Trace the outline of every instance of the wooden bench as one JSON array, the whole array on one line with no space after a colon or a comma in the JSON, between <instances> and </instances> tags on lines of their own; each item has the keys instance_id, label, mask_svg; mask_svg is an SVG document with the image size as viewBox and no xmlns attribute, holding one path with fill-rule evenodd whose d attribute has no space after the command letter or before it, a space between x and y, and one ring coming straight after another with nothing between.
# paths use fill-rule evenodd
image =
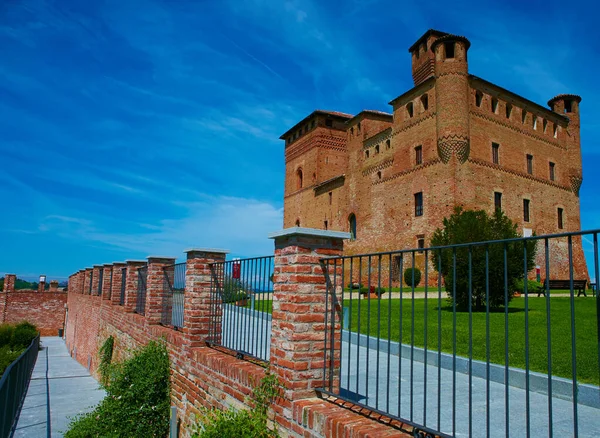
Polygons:
<instances>
[{"instance_id":1,"label":"wooden bench","mask_svg":"<svg viewBox=\"0 0 600 438\"><path fill-rule=\"evenodd\" d=\"M537 292L538 296L545 295L546 289L551 290L570 290L571 286L571 280L545 280L542 285ZM587 296L585 291L587 283L587 280L573 280L573 291L578 290L578 298L582 293L586 298Z\"/></svg>"}]
</instances>

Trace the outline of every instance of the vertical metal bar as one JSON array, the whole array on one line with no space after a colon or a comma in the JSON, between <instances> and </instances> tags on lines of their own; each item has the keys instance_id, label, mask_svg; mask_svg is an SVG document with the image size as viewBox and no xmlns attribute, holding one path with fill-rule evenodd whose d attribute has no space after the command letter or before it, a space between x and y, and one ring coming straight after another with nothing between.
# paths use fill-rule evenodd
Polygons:
<instances>
[{"instance_id":1,"label":"vertical metal bar","mask_svg":"<svg viewBox=\"0 0 600 438\"><path fill-rule=\"evenodd\" d=\"M485 282L486 316L486 438L490 438L490 314L489 291L489 247L486 243L485 248L485 271L486 275Z\"/></svg>"},{"instance_id":2,"label":"vertical metal bar","mask_svg":"<svg viewBox=\"0 0 600 438\"><path fill-rule=\"evenodd\" d=\"M330 379L330 385L329 390L332 391L333 389L333 385L335 369L334 370L335 359L334 361L335 353L335 336L336 314L336 299L337 283L338 259L333 259L334 264L333 285L330 296L331 296L331 307L330 350L330 369L329 373Z\"/></svg>"},{"instance_id":3,"label":"vertical metal bar","mask_svg":"<svg viewBox=\"0 0 600 438\"><path fill-rule=\"evenodd\" d=\"M327 355L328 349L327 345L328 333L329 307L328 309L330 288L329 276L329 272L330 260L326 259L324 262L325 266L326 289L325 306L325 312L324 335L324 351L323 374L323 388L325 388L330 392L332 388L326 386L327 366Z\"/></svg>"},{"instance_id":4,"label":"vertical metal bar","mask_svg":"<svg viewBox=\"0 0 600 438\"><path fill-rule=\"evenodd\" d=\"M595 232L593 237L594 251L594 261L595 283L596 312L597 330L597 342L598 362L597 362L599 374L599 382L600 380L600 273L598 255L599 257L598 246L598 236Z\"/></svg>"},{"instance_id":5,"label":"vertical metal bar","mask_svg":"<svg viewBox=\"0 0 600 438\"><path fill-rule=\"evenodd\" d=\"M357 337L357 355L356 378L356 394L359 390L360 374L360 348L361 326L361 311L360 286L362 283L362 255L359 258L359 274L358 278L359 284L358 303L357 312L358 310L357 319L357 329L356 333Z\"/></svg>"},{"instance_id":6,"label":"vertical metal bar","mask_svg":"<svg viewBox=\"0 0 600 438\"><path fill-rule=\"evenodd\" d=\"M504 381L505 387L505 433L507 438L509 438L510 434L509 395L509 349L508 310L508 267L507 244L505 242L503 247L504 269L504 291L505 333L504 332L505 338L505 377Z\"/></svg>"},{"instance_id":7,"label":"vertical metal bar","mask_svg":"<svg viewBox=\"0 0 600 438\"><path fill-rule=\"evenodd\" d=\"M437 326L437 431L441 430L441 359L442 355L441 350L441 335L442 331L441 326L441 305L442 283L442 249L439 250L438 265L438 291Z\"/></svg>"},{"instance_id":8,"label":"vertical metal bar","mask_svg":"<svg viewBox=\"0 0 600 438\"><path fill-rule=\"evenodd\" d=\"M368 261L368 266L367 271L368 275L367 290L367 329L366 338L367 342L366 355L366 375L365 382L366 390L365 388L366 403L368 406L369 402L369 377L370 359L369 361L370 353L370 333L371 311L371 273L372 259L370 254L367 259Z\"/></svg>"},{"instance_id":9,"label":"vertical metal bar","mask_svg":"<svg viewBox=\"0 0 600 438\"><path fill-rule=\"evenodd\" d=\"M348 346L347 369L347 381L346 388L349 392L350 388L350 366L351 362L352 342L352 308L354 292L353 287L353 257L350 257L350 289L349 310L348 325L347 329L348 337ZM358 294L360 297L360 288ZM358 393L358 388L356 388L356 392ZM359 281L360 284L360 278Z\"/></svg>"},{"instance_id":10,"label":"vertical metal bar","mask_svg":"<svg viewBox=\"0 0 600 438\"><path fill-rule=\"evenodd\" d=\"M388 316L387 323L387 329L388 333L387 344L388 347L387 352L387 360L386 395L386 412L390 412L390 381L391 339L391 314L392 310L391 307L392 285L393 281L392 274L392 255L388 253L388 272L389 276L388 283L388 297L387 304L388 302L387 315Z\"/></svg>"},{"instance_id":11,"label":"vertical metal bar","mask_svg":"<svg viewBox=\"0 0 600 438\"><path fill-rule=\"evenodd\" d=\"M399 349L398 382L398 416L402 417L401 411L402 399L402 371L403 349L403 280L403 270L404 252L401 252L399 258L400 256L399 265L399 285L400 292L399 315Z\"/></svg>"},{"instance_id":12,"label":"vertical metal bar","mask_svg":"<svg viewBox=\"0 0 600 438\"><path fill-rule=\"evenodd\" d=\"M456 280L456 247L453 247L453 317L453 345L452 349L453 353L452 372L453 372L452 393L452 435L455 436L456 434L456 357L457 353L456 348Z\"/></svg>"},{"instance_id":13,"label":"vertical metal bar","mask_svg":"<svg viewBox=\"0 0 600 438\"><path fill-rule=\"evenodd\" d=\"M379 409L379 384L380 362L380 346L381 324L381 298L380 294L381 284L381 263L382 257L380 254L377 259L378 261L377 288L376 292L377 298L377 341L376 346L377 350L376 367L376 409Z\"/></svg>"},{"instance_id":14,"label":"vertical metal bar","mask_svg":"<svg viewBox=\"0 0 600 438\"><path fill-rule=\"evenodd\" d=\"M550 297L549 283L550 275L550 263L549 242L548 238L544 238L545 258L545 285L546 289L545 293L546 309L547 355L547 372L548 394L548 414L549 436L553 437L553 399L552 376L552 359L551 336L551 320Z\"/></svg>"},{"instance_id":15,"label":"vertical metal bar","mask_svg":"<svg viewBox=\"0 0 600 438\"><path fill-rule=\"evenodd\" d=\"M424 357L423 366L424 382L423 386L424 390L423 415L423 425L427 427L427 380L428 352L428 251L426 248L425 253L425 272L424 295Z\"/></svg>"},{"instance_id":16,"label":"vertical metal bar","mask_svg":"<svg viewBox=\"0 0 600 438\"><path fill-rule=\"evenodd\" d=\"M410 390L409 394L410 398L410 420L413 421L414 415L414 356L415 334L415 252L414 249L411 253L412 272L411 279L411 335L410 358Z\"/></svg>"},{"instance_id":17,"label":"vertical metal bar","mask_svg":"<svg viewBox=\"0 0 600 438\"><path fill-rule=\"evenodd\" d=\"M469 244L468 251L468 284L469 282L468 291L468 312L469 316L468 320L469 338L469 350L468 373L469 388L468 393L468 420L469 436L473 436L472 411L472 359L473 355L472 326L472 302L473 298L472 283L472 246Z\"/></svg>"},{"instance_id":18,"label":"vertical metal bar","mask_svg":"<svg viewBox=\"0 0 600 438\"><path fill-rule=\"evenodd\" d=\"M524 283L525 307L525 371L526 387L525 391L526 401L526 434L527 438L530 438L531 434L530 415L530 380L529 357L529 317L528 284L528 275L527 252L527 240L523 240L523 267L524 271L523 273Z\"/></svg>"},{"instance_id":19,"label":"vertical metal bar","mask_svg":"<svg viewBox=\"0 0 600 438\"><path fill-rule=\"evenodd\" d=\"M570 292L570 297L571 339L572 361L572 381L573 403L573 429L574 437L578 438L578 395L577 378L576 343L575 320L575 308L573 278L574 278L573 267L572 236L568 235L568 242L569 268Z\"/></svg>"},{"instance_id":20,"label":"vertical metal bar","mask_svg":"<svg viewBox=\"0 0 600 438\"><path fill-rule=\"evenodd\" d=\"M345 269L345 260L340 257L341 277L340 281L341 285L341 293L340 308L341 312L340 317L340 353L338 375L339 388L341 388L342 380L342 366L344 357L343 356L343 349L344 311L344 301ZM345 329L349 330L348 328Z\"/></svg>"}]
</instances>

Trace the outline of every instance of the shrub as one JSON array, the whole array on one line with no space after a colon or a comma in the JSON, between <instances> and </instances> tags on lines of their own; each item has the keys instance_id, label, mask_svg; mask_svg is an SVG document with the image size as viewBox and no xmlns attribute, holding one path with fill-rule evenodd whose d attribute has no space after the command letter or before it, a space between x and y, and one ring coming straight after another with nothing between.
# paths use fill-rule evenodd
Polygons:
<instances>
[{"instance_id":1,"label":"shrub","mask_svg":"<svg viewBox=\"0 0 600 438\"><path fill-rule=\"evenodd\" d=\"M24 322L17 325L14 330L11 340L11 347L14 349L23 349L28 347L38 334L37 328L33 325L27 322Z\"/></svg>"},{"instance_id":2,"label":"shrub","mask_svg":"<svg viewBox=\"0 0 600 438\"><path fill-rule=\"evenodd\" d=\"M277 431L269 429L267 425L267 414L269 406L278 398L281 388L276 376L268 372L247 400L255 406L253 410L238 410L232 409L224 411L216 409L202 409L198 424L192 434L192 438L215 438L234 437L257 438L274 438L279 437Z\"/></svg>"},{"instance_id":3,"label":"shrub","mask_svg":"<svg viewBox=\"0 0 600 438\"><path fill-rule=\"evenodd\" d=\"M16 350L12 350L9 345L4 345L6 346L0 347L0 376L2 376L7 367L19 357L23 350L21 349Z\"/></svg>"},{"instance_id":4,"label":"shrub","mask_svg":"<svg viewBox=\"0 0 600 438\"><path fill-rule=\"evenodd\" d=\"M98 370L100 374L100 380L102 385L105 386L108 384L109 380L110 364L111 366L114 347L114 338L111 334L105 341L99 351L100 361L99 365Z\"/></svg>"},{"instance_id":5,"label":"shrub","mask_svg":"<svg viewBox=\"0 0 600 438\"><path fill-rule=\"evenodd\" d=\"M415 287L419 285L421 280L421 271L417 268L407 268L404 272L403 276L405 284L410 287ZM414 274L414 284L413 281L413 272Z\"/></svg>"},{"instance_id":6,"label":"shrub","mask_svg":"<svg viewBox=\"0 0 600 438\"><path fill-rule=\"evenodd\" d=\"M0 326L0 347L3 347L10 344L11 340L14 330L14 326L7 324L3 324L1 325Z\"/></svg>"},{"instance_id":7,"label":"shrub","mask_svg":"<svg viewBox=\"0 0 600 438\"><path fill-rule=\"evenodd\" d=\"M537 293L540 288L542 287L542 283L538 282L534 280L527 280L527 289L528 293ZM513 284L514 286L514 290L515 292L524 293L524 280L520 279L519 280L515 280Z\"/></svg>"},{"instance_id":8,"label":"shrub","mask_svg":"<svg viewBox=\"0 0 600 438\"><path fill-rule=\"evenodd\" d=\"M475 310L484 310L486 302L486 283L489 279L489 308L495 308L505 305L505 274L510 286L516 280L524 277L524 245L527 251L526 270L531 270L534 265L536 250L536 242L531 241L517 241L504 244L482 245L432 251L432 264L437 269L441 264L441 272L450 301L455 303L459 309L467 310L470 300ZM431 246L443 246L455 244L518 238L517 226L498 209L491 216L482 210L464 210L460 207L456 207L453 214L443 220L443 227L434 231L431 242ZM508 290L506 298L509 303L514 294L514 290ZM486 247L488 259L488 272L486 272ZM471 284L469 285L469 274L471 277ZM504 261L506 251L506 266ZM456 296L453 291L455 286Z\"/></svg>"},{"instance_id":9,"label":"shrub","mask_svg":"<svg viewBox=\"0 0 600 438\"><path fill-rule=\"evenodd\" d=\"M106 387L107 395L93 411L76 417L72 420L65 438L100 436L123 437L163 437L168 435L169 425L170 387L169 378L170 370L168 354L164 343L151 341L144 347L135 351L132 357L124 362L110 365Z\"/></svg>"}]
</instances>

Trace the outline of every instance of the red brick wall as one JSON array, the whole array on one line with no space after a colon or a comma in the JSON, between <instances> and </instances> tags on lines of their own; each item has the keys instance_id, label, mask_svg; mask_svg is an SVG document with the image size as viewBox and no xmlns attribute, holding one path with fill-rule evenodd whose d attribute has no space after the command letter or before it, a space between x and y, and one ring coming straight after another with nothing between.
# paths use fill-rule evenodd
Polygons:
<instances>
[{"instance_id":1,"label":"red brick wall","mask_svg":"<svg viewBox=\"0 0 600 438\"><path fill-rule=\"evenodd\" d=\"M58 336L58 329L63 328L65 316L65 305L67 301L67 293L63 292L44 292L40 293L32 290L17 290L17 291L6 293L0 293L0 310L4 310L0 315L2 318L2 323L8 323L12 324L24 321L28 321L35 325L39 329L42 336ZM2 303L6 303L4 307Z\"/></svg>"}]
</instances>

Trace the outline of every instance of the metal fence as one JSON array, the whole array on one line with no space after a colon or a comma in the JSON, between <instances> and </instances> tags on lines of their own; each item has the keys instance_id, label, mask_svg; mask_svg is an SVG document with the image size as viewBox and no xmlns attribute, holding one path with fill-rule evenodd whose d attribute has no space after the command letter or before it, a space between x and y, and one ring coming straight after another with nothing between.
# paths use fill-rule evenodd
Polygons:
<instances>
[{"instance_id":1,"label":"metal fence","mask_svg":"<svg viewBox=\"0 0 600 438\"><path fill-rule=\"evenodd\" d=\"M98 296L102 296L103 278L104 274L103 269L100 269L98 272L98 285L97 292Z\"/></svg>"},{"instance_id":2,"label":"metal fence","mask_svg":"<svg viewBox=\"0 0 600 438\"><path fill-rule=\"evenodd\" d=\"M418 431L447 437L466 436L600 436L600 300L587 289L590 276L598 281L598 231L585 232L322 259L327 284L326 323L323 392L416 427Z\"/></svg>"},{"instance_id":3,"label":"metal fence","mask_svg":"<svg viewBox=\"0 0 600 438\"><path fill-rule=\"evenodd\" d=\"M271 316L272 304L274 256L262 257L216 263L211 265L212 276L211 287L211 315L209 327L209 341L212 345L225 347L237 352L239 357L248 356L265 361L269 360L271 332Z\"/></svg>"},{"instance_id":4,"label":"metal fence","mask_svg":"<svg viewBox=\"0 0 600 438\"><path fill-rule=\"evenodd\" d=\"M18 419L19 413L23 403L38 354L39 346L39 334L32 342L28 348L11 364L5 370L0 381L0 414L0 437L11 437Z\"/></svg>"},{"instance_id":5,"label":"metal fence","mask_svg":"<svg viewBox=\"0 0 600 438\"><path fill-rule=\"evenodd\" d=\"M121 288L119 300L119 305L123 306L125 304L125 300L126 284L127 268L121 268Z\"/></svg>"},{"instance_id":6,"label":"metal fence","mask_svg":"<svg viewBox=\"0 0 600 438\"><path fill-rule=\"evenodd\" d=\"M138 274L137 291L135 312L141 315L145 314L146 297L146 293L147 267L143 267L138 269Z\"/></svg>"},{"instance_id":7,"label":"metal fence","mask_svg":"<svg viewBox=\"0 0 600 438\"><path fill-rule=\"evenodd\" d=\"M186 269L187 263L180 263L163 267L164 277L164 289L165 293L163 297L161 317L161 324L178 329L184 327L184 298L186 278Z\"/></svg>"}]
</instances>

